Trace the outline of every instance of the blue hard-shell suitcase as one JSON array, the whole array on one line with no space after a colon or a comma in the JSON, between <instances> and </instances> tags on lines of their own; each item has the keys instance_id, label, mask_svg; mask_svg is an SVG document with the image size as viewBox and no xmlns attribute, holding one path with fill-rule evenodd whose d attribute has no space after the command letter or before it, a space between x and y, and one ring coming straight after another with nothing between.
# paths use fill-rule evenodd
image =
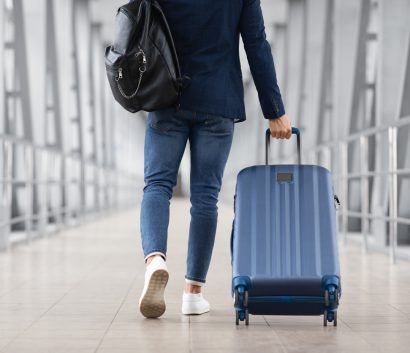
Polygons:
<instances>
[{"instance_id":1,"label":"blue hard-shell suitcase","mask_svg":"<svg viewBox=\"0 0 410 353\"><path fill-rule=\"evenodd\" d=\"M337 326L337 310L341 293L341 281L339 264L336 223L336 211L339 201L333 190L331 174L327 169L316 165L302 165L300 154L300 131L294 127L291 132L297 136L299 165L268 165L268 153L270 141L270 130L266 129L266 164L253 166L242 169L238 174L234 202L235 217L233 221L231 237L232 293L236 315L236 324L243 320L248 326L249 314L260 315L323 315L323 322L326 327L328 321Z\"/></svg>"}]
</instances>

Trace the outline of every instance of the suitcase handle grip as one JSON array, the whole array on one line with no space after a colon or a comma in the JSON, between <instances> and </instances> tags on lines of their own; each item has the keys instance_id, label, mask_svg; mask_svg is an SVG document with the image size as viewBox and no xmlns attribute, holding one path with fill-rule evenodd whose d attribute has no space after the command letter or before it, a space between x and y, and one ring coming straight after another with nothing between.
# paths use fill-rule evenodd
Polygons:
<instances>
[{"instance_id":1,"label":"suitcase handle grip","mask_svg":"<svg viewBox=\"0 0 410 353\"><path fill-rule=\"evenodd\" d=\"M298 160L298 164L301 164L301 143L300 132L299 128L293 127L292 128L292 134L296 135L297 139L297 146ZM268 153L270 145L270 140L271 132L269 128L267 128L266 133L266 137L265 156L265 164L268 165Z\"/></svg>"}]
</instances>

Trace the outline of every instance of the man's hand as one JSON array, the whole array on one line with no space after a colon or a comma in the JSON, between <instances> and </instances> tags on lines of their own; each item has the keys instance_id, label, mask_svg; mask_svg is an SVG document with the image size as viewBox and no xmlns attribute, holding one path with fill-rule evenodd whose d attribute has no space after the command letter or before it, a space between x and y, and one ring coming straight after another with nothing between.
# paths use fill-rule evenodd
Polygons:
<instances>
[{"instance_id":1,"label":"man's hand","mask_svg":"<svg viewBox=\"0 0 410 353\"><path fill-rule=\"evenodd\" d=\"M282 117L275 119L269 119L269 128L271 132L271 136L274 138L283 139L288 139L291 137L292 133L292 129L289 117L287 115L283 115Z\"/></svg>"}]
</instances>

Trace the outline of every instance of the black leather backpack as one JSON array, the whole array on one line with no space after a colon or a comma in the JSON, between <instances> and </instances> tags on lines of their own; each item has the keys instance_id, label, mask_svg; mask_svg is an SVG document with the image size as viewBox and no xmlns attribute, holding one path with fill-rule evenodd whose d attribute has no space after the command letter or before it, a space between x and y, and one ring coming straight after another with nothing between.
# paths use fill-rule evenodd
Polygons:
<instances>
[{"instance_id":1,"label":"black leather backpack","mask_svg":"<svg viewBox=\"0 0 410 353\"><path fill-rule=\"evenodd\" d=\"M157 0L135 0L119 8L116 17L116 33L113 45L106 48L105 57L105 63L108 79L115 99L127 110L133 113L143 110L150 111L179 105L179 97L188 77L182 78L177 55L171 33L164 14Z\"/></svg>"}]
</instances>

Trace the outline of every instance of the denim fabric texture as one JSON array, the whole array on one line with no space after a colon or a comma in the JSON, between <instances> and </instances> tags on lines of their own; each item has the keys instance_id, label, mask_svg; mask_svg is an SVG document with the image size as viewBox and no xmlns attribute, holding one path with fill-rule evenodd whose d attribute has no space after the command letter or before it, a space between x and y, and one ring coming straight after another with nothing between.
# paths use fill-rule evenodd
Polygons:
<instances>
[{"instance_id":1,"label":"denim fabric texture","mask_svg":"<svg viewBox=\"0 0 410 353\"><path fill-rule=\"evenodd\" d=\"M188 75L191 79L189 86L182 92L180 103L182 109L214 114L235 119L236 123L246 120L244 97L244 91L239 53L239 43L242 38L252 76L258 93L263 115L267 119L278 118L285 114L285 110L277 80L275 68L270 45L267 40L260 0L157 0L164 12L172 33L180 63L182 75Z\"/></svg>"},{"instance_id":2,"label":"denim fabric texture","mask_svg":"<svg viewBox=\"0 0 410 353\"><path fill-rule=\"evenodd\" d=\"M176 184L180 163L188 141L189 141L191 162L190 187L190 200L191 204L187 264L185 279L205 283L214 245L218 214L218 197L221 187L223 174L232 144L234 129L234 120L220 115L184 110L175 111L174 107L149 113L145 132L144 151L144 179L145 183L141 205L140 222L141 240L145 258L151 253L159 252L166 256L168 233L170 200L173 194L173 189ZM171 234L170 237L179 237L181 234Z\"/></svg>"}]
</instances>

